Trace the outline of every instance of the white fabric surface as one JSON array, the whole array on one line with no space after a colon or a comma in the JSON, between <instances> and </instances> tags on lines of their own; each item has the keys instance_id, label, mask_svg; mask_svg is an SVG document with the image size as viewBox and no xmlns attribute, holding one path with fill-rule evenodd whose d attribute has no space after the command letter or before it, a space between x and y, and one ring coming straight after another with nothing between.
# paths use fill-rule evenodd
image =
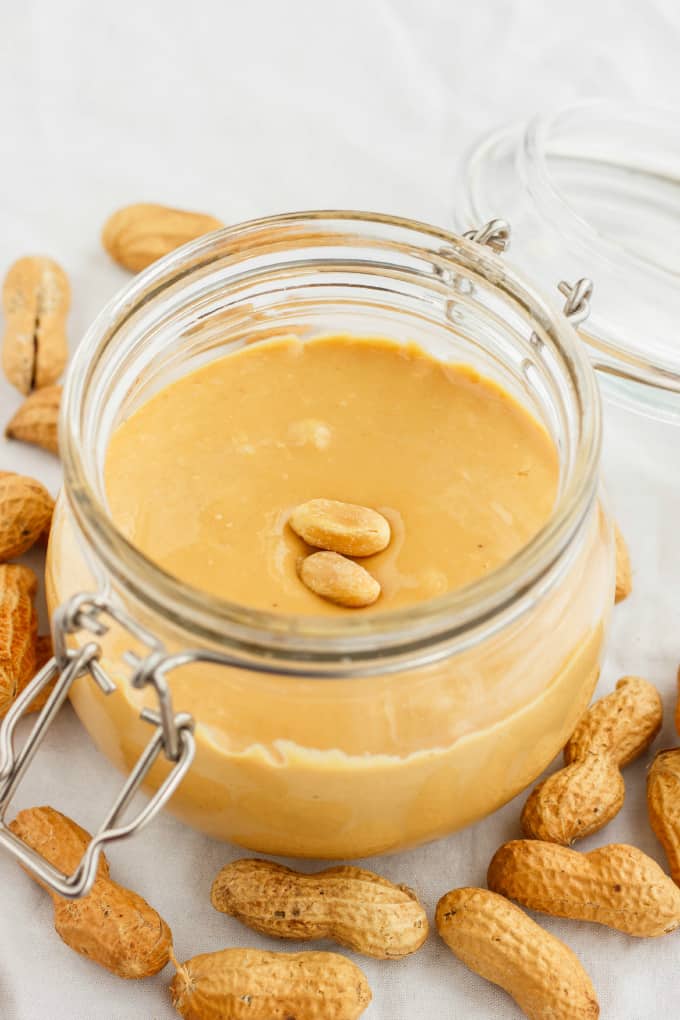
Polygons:
<instances>
[{"instance_id":1,"label":"white fabric surface","mask_svg":"<svg viewBox=\"0 0 680 1020\"><path fill-rule=\"evenodd\" d=\"M0 273L19 255L41 251L58 257L71 275L75 300L69 329L73 345L106 299L128 279L99 248L99 228L112 209L134 200L154 200L215 213L229 222L281 210L338 206L377 209L449 223L453 169L460 152L481 132L500 122L552 104L588 96L626 97L651 102L677 99L680 10L674 0L550 3L515 0L464 4L449 0L345 0L342 4L265 0L255 3L87 3L83 0L28 0L2 6L0 22L1 186L0 193ZM636 591L616 612L600 691L608 691L623 672L641 672L664 692L668 721L656 747L676 743L671 723L678 649L679 556L677 536L680 484L673 455L679 433L609 413L606 464L612 503L632 546ZM144 982L124 983L70 952L53 933L49 898L0 854L0 1015L3 1020L172 1020L166 989L170 971ZM218 868L239 854L163 816L137 840L110 852L115 875L145 895L172 924L179 958L232 945L277 946L215 913L209 903L209 885ZM541 921L573 946L594 978L605 1017L628 1020L676 1016L678 997L678 936L644 942L586 924ZM398 964L359 960L375 992L366 1020L514 1017L521 1015L509 998L459 965L433 934L422 953ZM92 826L120 782L66 708L21 790L16 806L50 802ZM417 888L431 913L441 893L461 884L483 884L488 861L499 843L518 834L519 800L475 827L431 846L371 863L379 872ZM646 822L643 761L626 771L627 802L620 816L587 846L617 840L634 842L662 862L662 854ZM37 475L56 491L60 472L50 456L0 439L0 467ZM19 403L18 395L0 380L1 423Z\"/></svg>"}]
</instances>

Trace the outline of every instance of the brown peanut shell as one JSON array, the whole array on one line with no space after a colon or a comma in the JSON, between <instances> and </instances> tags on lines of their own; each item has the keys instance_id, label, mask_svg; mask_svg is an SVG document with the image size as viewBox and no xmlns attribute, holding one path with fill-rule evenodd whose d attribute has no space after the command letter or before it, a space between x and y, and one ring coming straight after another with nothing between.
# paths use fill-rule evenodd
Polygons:
<instances>
[{"instance_id":1,"label":"brown peanut shell","mask_svg":"<svg viewBox=\"0 0 680 1020\"><path fill-rule=\"evenodd\" d=\"M27 397L25 401L10 420L5 431L8 438L35 445L53 454L58 454L58 422L62 389L59 384L36 390Z\"/></svg>"},{"instance_id":2,"label":"brown peanut shell","mask_svg":"<svg viewBox=\"0 0 680 1020\"><path fill-rule=\"evenodd\" d=\"M680 885L680 748L660 751L656 756L649 771L647 779L647 801L650 824L665 851L668 860L671 876L676 884Z\"/></svg>"},{"instance_id":3,"label":"brown peanut shell","mask_svg":"<svg viewBox=\"0 0 680 1020\"><path fill-rule=\"evenodd\" d=\"M607 752L621 769L641 755L651 744L660 730L663 722L663 707L660 695L656 687L643 678L636 676L625 676L618 681L615 691L594 703L582 718L564 749L564 759L567 764L585 758L588 753Z\"/></svg>"},{"instance_id":4,"label":"brown peanut shell","mask_svg":"<svg viewBox=\"0 0 680 1020\"><path fill-rule=\"evenodd\" d=\"M487 876L489 889L520 903L525 907L555 916L598 923L637 937L654 937L666 934L680 926L680 890L653 860L636 847L623 844L611 844L585 854L556 844L534 840L515 840L501 846L492 859Z\"/></svg>"},{"instance_id":5,"label":"brown peanut shell","mask_svg":"<svg viewBox=\"0 0 680 1020\"><path fill-rule=\"evenodd\" d=\"M521 819L522 830L527 837L556 843L567 846L599 830L615 817L623 805L625 796L625 786L620 770L608 754L589 754L585 759L571 763L547 778L532 791L523 809Z\"/></svg>"},{"instance_id":6,"label":"brown peanut shell","mask_svg":"<svg viewBox=\"0 0 680 1020\"><path fill-rule=\"evenodd\" d=\"M68 346L65 328L70 302L70 286L66 273L53 259L41 256L29 256L20 259L12 265L4 281L2 299L6 327L3 344L3 367L8 380L24 395L56 382L65 368L68 357Z\"/></svg>"},{"instance_id":7,"label":"brown peanut shell","mask_svg":"<svg viewBox=\"0 0 680 1020\"><path fill-rule=\"evenodd\" d=\"M54 507L54 503L50 495L41 483L29 477L10 472L0 471L0 562L12 559L22 555L35 544L49 527Z\"/></svg>"},{"instance_id":8,"label":"brown peanut shell","mask_svg":"<svg viewBox=\"0 0 680 1020\"><path fill-rule=\"evenodd\" d=\"M369 871L351 866L334 867L309 876L270 861L241 859L225 866L214 880L211 896L213 905L217 910L235 917L252 929L266 935L288 939L305 940L329 938L350 949L378 959L398 959L418 950L428 936L427 914L413 891L405 886L395 884Z\"/></svg>"},{"instance_id":9,"label":"brown peanut shell","mask_svg":"<svg viewBox=\"0 0 680 1020\"><path fill-rule=\"evenodd\" d=\"M436 913L436 924L440 935L452 952L471 970L502 988L512 997L529 1020L597 1020L600 1011L592 982L579 960L568 946L539 926L520 909L503 897L483 889L461 888L448 893L439 901Z\"/></svg>"},{"instance_id":10,"label":"brown peanut shell","mask_svg":"<svg viewBox=\"0 0 680 1020\"><path fill-rule=\"evenodd\" d=\"M38 621L34 601L37 588L37 578L31 569L19 564L0 564L0 719L5 715L17 697L33 677L36 666L36 642Z\"/></svg>"},{"instance_id":11,"label":"brown peanut shell","mask_svg":"<svg viewBox=\"0 0 680 1020\"><path fill-rule=\"evenodd\" d=\"M364 973L347 958L334 953L310 952L289 954L246 949L227 949L220 952L199 955L179 965L170 987L173 1005L185 1020L357 1020L370 1003L372 996Z\"/></svg>"},{"instance_id":12,"label":"brown peanut shell","mask_svg":"<svg viewBox=\"0 0 680 1020\"><path fill-rule=\"evenodd\" d=\"M67 900L50 891L54 906L55 929L69 947L122 978L133 979L151 976L161 970L169 961L172 948L172 935L168 926L156 911L139 895L110 880L108 863L102 854L99 862L96 880L90 893L81 899ZM29 808L19 813L10 825L12 832L64 873L72 873L91 839L90 834L64 815L50 807Z\"/></svg>"},{"instance_id":13,"label":"brown peanut shell","mask_svg":"<svg viewBox=\"0 0 680 1020\"><path fill-rule=\"evenodd\" d=\"M182 245L224 225L220 220L208 215L174 208L152 203L138 203L121 208L109 217L102 231L102 244L111 257L122 266L133 272L138 272Z\"/></svg>"}]
</instances>

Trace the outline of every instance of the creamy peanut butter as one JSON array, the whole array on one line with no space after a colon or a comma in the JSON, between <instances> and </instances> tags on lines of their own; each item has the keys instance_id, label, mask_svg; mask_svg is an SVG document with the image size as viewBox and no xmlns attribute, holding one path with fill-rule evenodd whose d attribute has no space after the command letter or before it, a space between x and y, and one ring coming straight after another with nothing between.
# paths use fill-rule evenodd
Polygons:
<instances>
[{"instance_id":1,"label":"creamy peanut butter","mask_svg":"<svg viewBox=\"0 0 680 1020\"><path fill-rule=\"evenodd\" d=\"M441 364L418 349L378 339L335 336L304 342L289 337L248 346L169 384L131 414L112 437L105 466L111 515L132 541L155 561L190 585L255 608L281 613L364 617L420 602L476 579L517 553L549 517L558 485L558 456L546 431L510 395L466 366ZM176 709L190 711L198 721L196 761L172 802L172 809L192 825L257 851L295 856L351 858L392 850L445 834L499 807L532 781L562 747L591 696L598 674L604 621L612 598L611 536L606 518L593 506L558 574L499 627L490 628L463 650L396 674L364 678L321 682L208 665L184 667L170 676ZM383 586L378 602L361 609L339 607L310 591L298 577L298 560L312 551L287 524L294 507L314 498L342 500L377 509L389 519L392 540L383 552L359 560ZM99 746L118 766L128 771L150 736L138 713L151 696L130 688L122 658L129 639L113 631L103 639L103 664L117 679L119 692L107 698L85 677L74 686L71 702ZM94 586L63 499L59 501L53 525L47 579L52 608L74 593ZM172 650L196 642L191 632L134 604L133 610Z\"/></svg>"},{"instance_id":2,"label":"creamy peanut butter","mask_svg":"<svg viewBox=\"0 0 680 1020\"><path fill-rule=\"evenodd\" d=\"M348 612L312 594L298 579L297 563L309 549L286 523L296 505L320 497L374 507L390 520L393 537L387 549L360 562L381 583L382 596L368 612L403 607L458 587L501 564L521 548L547 519L554 501L558 477L557 453L546 431L508 393L464 366L443 364L414 346L404 347L387 340L333 336L306 343L290 338L245 347L176 381L145 403L115 431L107 456L106 477L111 514L133 543L165 569L197 588L252 607L280 612L312 614Z\"/></svg>"}]
</instances>

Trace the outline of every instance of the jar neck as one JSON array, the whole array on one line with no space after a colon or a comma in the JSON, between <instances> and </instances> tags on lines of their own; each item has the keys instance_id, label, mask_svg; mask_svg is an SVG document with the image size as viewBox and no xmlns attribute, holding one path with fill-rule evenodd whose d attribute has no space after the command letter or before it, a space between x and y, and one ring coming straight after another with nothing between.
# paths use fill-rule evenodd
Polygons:
<instances>
[{"instance_id":1,"label":"jar neck","mask_svg":"<svg viewBox=\"0 0 680 1020\"><path fill-rule=\"evenodd\" d=\"M315 212L274 217L223 230L182 248L139 275L104 309L79 346L66 384L61 424L66 496L97 574L150 614L177 626L193 646L206 646L272 663L311 664L318 675L336 674L339 659L351 675L422 665L482 640L516 619L548 592L595 499L600 447L600 405L593 375L571 326L485 247L437 228L392 217L352 212ZM191 588L145 557L119 530L108 512L103 469L110 436L120 421L170 380L213 358L272 334L272 327L286 332L293 325L306 337L335 327L364 333L382 331L404 342L418 338L440 355L466 361L495 378L528 405L549 431L560 455L559 491L552 515L540 532L512 559L488 575L447 595L401 610L348 618L294 617L252 610Z\"/></svg>"}]
</instances>

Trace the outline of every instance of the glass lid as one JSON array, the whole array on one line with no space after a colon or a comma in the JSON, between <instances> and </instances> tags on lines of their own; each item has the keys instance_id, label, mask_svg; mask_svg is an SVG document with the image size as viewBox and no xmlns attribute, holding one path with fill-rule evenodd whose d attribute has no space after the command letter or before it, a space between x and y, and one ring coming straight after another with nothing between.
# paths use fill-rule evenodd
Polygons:
<instances>
[{"instance_id":1,"label":"glass lid","mask_svg":"<svg viewBox=\"0 0 680 1020\"><path fill-rule=\"evenodd\" d=\"M460 167L456 187L455 226L460 232L499 216L509 222L513 234L507 258L548 295L552 294L557 280L590 277L595 286L589 319L578 329L589 349L606 397L652 416L680 423L680 136L678 112L591 101L537 116L526 122L503 127L477 142Z\"/></svg>"}]
</instances>

